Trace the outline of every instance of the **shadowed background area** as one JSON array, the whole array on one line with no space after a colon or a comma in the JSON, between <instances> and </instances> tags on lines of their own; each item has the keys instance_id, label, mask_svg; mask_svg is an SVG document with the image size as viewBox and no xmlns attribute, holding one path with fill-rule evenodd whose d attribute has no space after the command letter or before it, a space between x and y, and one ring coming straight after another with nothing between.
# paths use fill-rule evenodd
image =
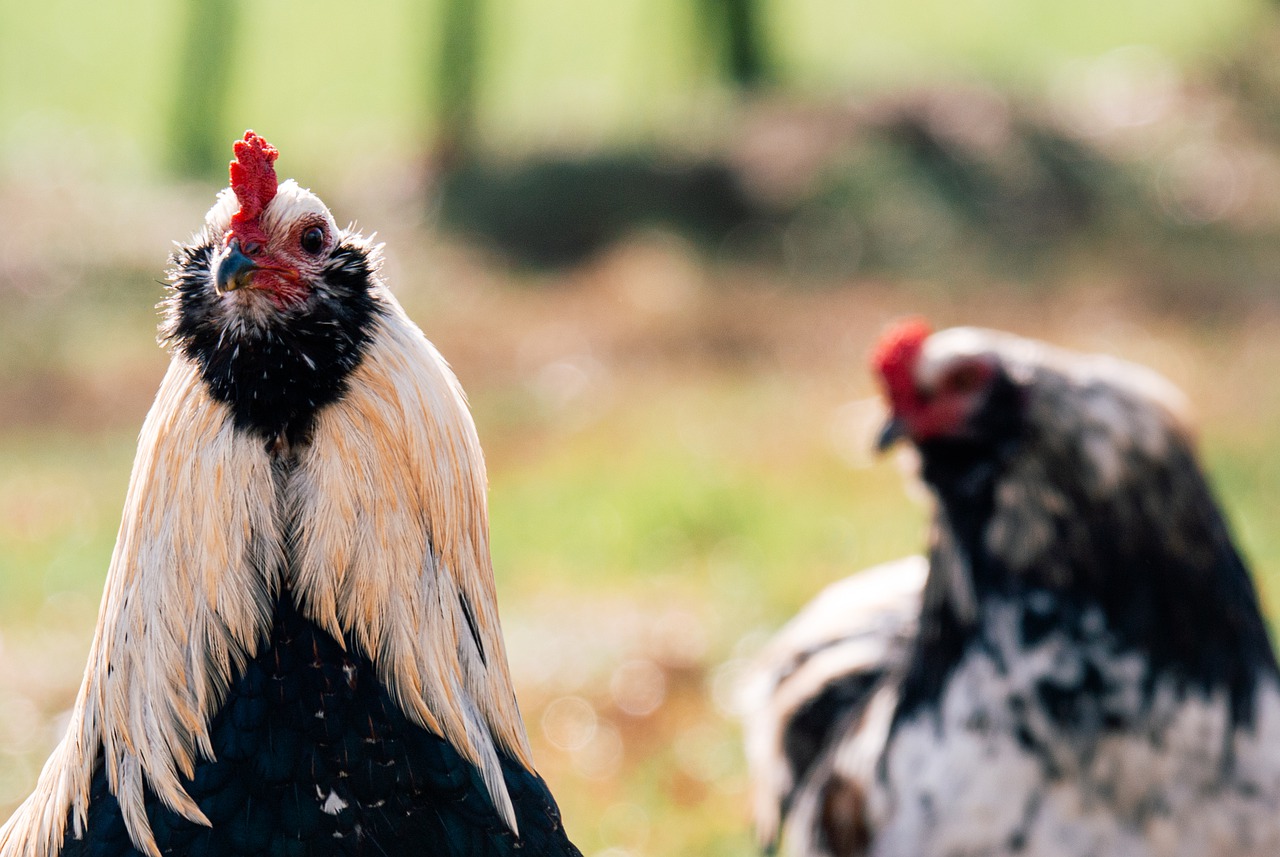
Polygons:
<instances>
[{"instance_id":1,"label":"shadowed background area","mask_svg":"<svg viewBox=\"0 0 1280 857\"><path fill-rule=\"evenodd\" d=\"M1076 348L1114 353L1156 367L1191 394L1209 466L1274 617L1280 600L1280 372L1280 18L1262 0L1047 0L968 3L814 0L552 0L392 2L354 12L345 4L134 0L109 6L0 0L0 688L0 816L25 795L64 722L82 671L140 424L167 360L155 343L155 311L170 241L191 235L225 179L231 141L252 126L282 150L278 167L387 244L387 277L408 310L453 364L470 396L489 463L495 563L512 666L538 761L586 855L751 854L733 688L745 656L826 582L922 545L926 508L893 459L873 460L868 441L881 413L864 363L879 327L904 313L1010 329Z\"/></svg>"}]
</instances>

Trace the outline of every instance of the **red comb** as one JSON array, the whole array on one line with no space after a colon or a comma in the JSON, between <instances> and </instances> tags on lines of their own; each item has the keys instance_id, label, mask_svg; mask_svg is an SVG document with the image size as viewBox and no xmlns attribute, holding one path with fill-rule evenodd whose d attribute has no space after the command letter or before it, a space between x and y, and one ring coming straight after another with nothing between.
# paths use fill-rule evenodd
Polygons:
<instances>
[{"instance_id":1,"label":"red comb","mask_svg":"<svg viewBox=\"0 0 1280 857\"><path fill-rule=\"evenodd\" d=\"M872 367L882 378L890 401L896 407L913 400L915 395L914 367L925 341L932 333L930 325L922 317L912 317L896 323L887 329L880 337L872 353Z\"/></svg>"},{"instance_id":2,"label":"red comb","mask_svg":"<svg viewBox=\"0 0 1280 857\"><path fill-rule=\"evenodd\" d=\"M232 231L242 231L240 227L254 226L261 213L276 194L278 184L273 165L279 153L262 137L249 130L242 139L234 144L235 159L230 165L231 186L239 203L239 209L232 218Z\"/></svg>"}]
</instances>

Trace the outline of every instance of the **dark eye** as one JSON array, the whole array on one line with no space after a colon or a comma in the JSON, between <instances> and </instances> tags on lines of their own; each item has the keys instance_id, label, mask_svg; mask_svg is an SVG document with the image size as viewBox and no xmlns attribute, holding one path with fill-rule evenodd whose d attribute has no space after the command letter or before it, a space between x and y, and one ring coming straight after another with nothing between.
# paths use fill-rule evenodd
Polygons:
<instances>
[{"instance_id":1,"label":"dark eye","mask_svg":"<svg viewBox=\"0 0 1280 857\"><path fill-rule=\"evenodd\" d=\"M323 246L324 240L324 230L318 226L314 226L306 229L302 234L300 241L301 248L306 252L313 255L318 253Z\"/></svg>"},{"instance_id":2,"label":"dark eye","mask_svg":"<svg viewBox=\"0 0 1280 857\"><path fill-rule=\"evenodd\" d=\"M987 379L987 373L983 367L978 365L965 365L959 367L948 376L944 385L948 389L954 392L964 394L974 392L983 386Z\"/></svg>"}]
</instances>

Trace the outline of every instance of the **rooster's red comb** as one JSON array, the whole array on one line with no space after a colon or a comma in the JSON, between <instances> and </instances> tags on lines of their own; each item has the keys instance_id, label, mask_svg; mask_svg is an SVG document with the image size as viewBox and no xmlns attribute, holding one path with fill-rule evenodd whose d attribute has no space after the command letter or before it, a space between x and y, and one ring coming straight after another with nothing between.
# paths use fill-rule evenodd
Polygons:
<instances>
[{"instance_id":1,"label":"rooster's red comb","mask_svg":"<svg viewBox=\"0 0 1280 857\"><path fill-rule=\"evenodd\" d=\"M924 318L914 317L898 322L888 328L880 337L872 353L872 367L881 377L891 402L909 401L914 397L915 383L913 376L914 367L925 341L933 333L930 326Z\"/></svg>"},{"instance_id":2,"label":"rooster's red comb","mask_svg":"<svg viewBox=\"0 0 1280 857\"><path fill-rule=\"evenodd\" d=\"M239 203L239 209L231 220L234 227L255 221L276 194L278 183L273 164L280 153L263 138L249 129L242 139L234 144L235 159L230 165L231 186Z\"/></svg>"}]
</instances>

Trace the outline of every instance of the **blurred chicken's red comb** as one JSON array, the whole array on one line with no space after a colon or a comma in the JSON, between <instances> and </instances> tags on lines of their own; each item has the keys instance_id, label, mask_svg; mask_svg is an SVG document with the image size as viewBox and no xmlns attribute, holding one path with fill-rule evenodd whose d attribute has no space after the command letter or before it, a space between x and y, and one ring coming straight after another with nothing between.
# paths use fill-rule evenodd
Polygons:
<instances>
[{"instance_id":1,"label":"blurred chicken's red comb","mask_svg":"<svg viewBox=\"0 0 1280 857\"><path fill-rule=\"evenodd\" d=\"M888 328L880 337L872 353L872 367L882 378L891 402L897 404L914 398L915 382L913 376L914 366L926 340L932 333L929 323L921 317L912 317L896 323Z\"/></svg>"},{"instance_id":2,"label":"blurred chicken's red comb","mask_svg":"<svg viewBox=\"0 0 1280 857\"><path fill-rule=\"evenodd\" d=\"M248 129L242 139L234 144L235 159L230 165L231 186L239 203L239 209L232 218L232 229L255 222L265 208L276 195L278 183L273 164L280 153L262 137Z\"/></svg>"}]
</instances>

